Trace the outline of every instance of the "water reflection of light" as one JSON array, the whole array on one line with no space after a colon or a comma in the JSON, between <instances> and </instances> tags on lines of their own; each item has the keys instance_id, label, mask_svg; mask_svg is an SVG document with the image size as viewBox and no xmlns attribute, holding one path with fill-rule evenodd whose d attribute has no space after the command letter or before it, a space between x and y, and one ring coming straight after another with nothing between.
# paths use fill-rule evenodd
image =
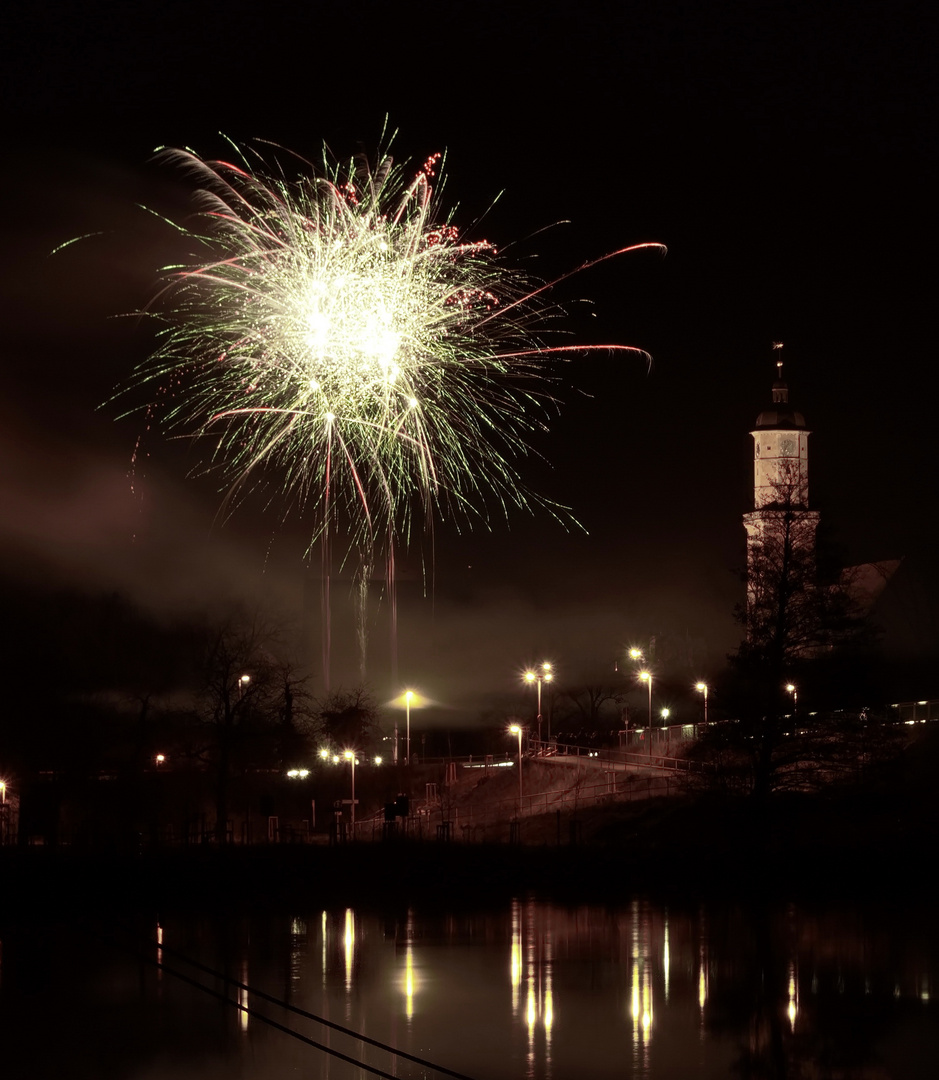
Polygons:
<instances>
[{"instance_id":1,"label":"water reflection of light","mask_svg":"<svg viewBox=\"0 0 939 1080\"><path fill-rule=\"evenodd\" d=\"M511 945L510 976L512 991L512 1009L513 1015L518 1013L519 997L519 989L521 981L521 954L522 950L520 916L518 901L513 901L511 908Z\"/></svg>"},{"instance_id":2,"label":"water reflection of light","mask_svg":"<svg viewBox=\"0 0 939 1080\"><path fill-rule=\"evenodd\" d=\"M162 948L163 942L163 929L159 921L156 926L156 935L157 947L156 951L157 969L157 981L162 980L162 970L163 952Z\"/></svg>"},{"instance_id":3,"label":"water reflection of light","mask_svg":"<svg viewBox=\"0 0 939 1080\"><path fill-rule=\"evenodd\" d=\"M345 916L344 944L345 966L345 980L346 990L351 989L354 955L355 940L354 919L352 909L346 909Z\"/></svg>"},{"instance_id":4,"label":"water reflection of light","mask_svg":"<svg viewBox=\"0 0 939 1080\"><path fill-rule=\"evenodd\" d=\"M303 947L306 943L307 929L305 921L299 918L294 918L291 923L291 939L289 965L290 965L289 986L290 992L299 987L301 980L301 966Z\"/></svg>"},{"instance_id":5,"label":"water reflection of light","mask_svg":"<svg viewBox=\"0 0 939 1080\"><path fill-rule=\"evenodd\" d=\"M406 948L405 971L405 1006L406 1016L409 1021L413 1018L415 985L413 959L413 950L411 942L409 941Z\"/></svg>"},{"instance_id":6,"label":"water reflection of light","mask_svg":"<svg viewBox=\"0 0 939 1080\"><path fill-rule=\"evenodd\" d=\"M248 1031L249 1023L248 1003L249 1001L247 988L248 982L248 961L246 957L242 959L240 983L244 984L238 988L238 1001L239 1011L240 1029L243 1033Z\"/></svg>"},{"instance_id":7,"label":"water reflection of light","mask_svg":"<svg viewBox=\"0 0 939 1080\"><path fill-rule=\"evenodd\" d=\"M327 914L325 910L321 914L321 925L322 955L321 959L322 965L323 986L326 986L327 964Z\"/></svg>"},{"instance_id":8,"label":"water reflection of light","mask_svg":"<svg viewBox=\"0 0 939 1080\"><path fill-rule=\"evenodd\" d=\"M412 1020L414 1013L414 998L419 989L418 980L415 971L413 951L413 940L415 935L413 911L409 910L405 930L406 940L405 963L405 969L402 981L402 989L405 1000L405 1012L408 1022Z\"/></svg>"},{"instance_id":9,"label":"water reflection of light","mask_svg":"<svg viewBox=\"0 0 939 1080\"><path fill-rule=\"evenodd\" d=\"M790 1029L794 1031L796 1017L798 1013L798 989L796 971L794 962L789 965L788 999L788 1004L787 1013L790 1024Z\"/></svg>"},{"instance_id":10,"label":"water reflection of light","mask_svg":"<svg viewBox=\"0 0 939 1080\"><path fill-rule=\"evenodd\" d=\"M647 1038L652 1026L653 1016L653 1005L651 981L651 974L646 968L643 972L642 1003L642 1025L644 1036Z\"/></svg>"}]
</instances>

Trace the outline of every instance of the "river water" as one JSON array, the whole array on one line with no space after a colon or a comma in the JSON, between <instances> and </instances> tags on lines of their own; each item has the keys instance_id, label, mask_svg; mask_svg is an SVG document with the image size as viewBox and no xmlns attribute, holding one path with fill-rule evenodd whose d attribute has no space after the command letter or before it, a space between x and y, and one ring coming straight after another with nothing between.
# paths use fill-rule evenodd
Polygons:
<instances>
[{"instance_id":1,"label":"river water","mask_svg":"<svg viewBox=\"0 0 939 1080\"><path fill-rule=\"evenodd\" d=\"M0 1073L6 1080L280 1080L286 1078L345 1080L376 1075L437 1078L449 1075L432 1065L478 1080L730 1077L934 1078L939 1060L939 937L929 911L898 907L759 905L666 906L638 899L623 906L563 906L523 899L489 910L312 910L222 918L156 915L126 925L110 920L27 920L0 926ZM358 1041L337 1029L344 1028L421 1059L424 1065Z\"/></svg>"}]
</instances>

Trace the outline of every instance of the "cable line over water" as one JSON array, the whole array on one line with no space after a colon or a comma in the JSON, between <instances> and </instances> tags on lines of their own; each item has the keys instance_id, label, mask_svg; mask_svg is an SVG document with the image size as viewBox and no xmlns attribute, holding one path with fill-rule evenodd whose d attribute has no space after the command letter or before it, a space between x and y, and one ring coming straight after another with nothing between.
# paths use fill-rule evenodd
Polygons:
<instances>
[{"instance_id":1,"label":"cable line over water","mask_svg":"<svg viewBox=\"0 0 939 1080\"><path fill-rule=\"evenodd\" d=\"M231 1005L255 1019L333 1057L387 1080L401 1080L397 1074L387 1072L310 1038L250 1007L232 999L227 992L212 989L197 979L166 965L160 958L164 955L169 955L200 972L215 978L240 991L369 1046L456 1080L475 1080L467 1075L401 1050L291 1004L187 956L180 951L148 937L144 942L156 952L157 956L151 956L140 951L144 943L135 932L123 926L125 932L138 939L138 944L131 949L139 959L215 998ZM94 934L110 946L120 949L128 948L106 934Z\"/></svg>"}]
</instances>

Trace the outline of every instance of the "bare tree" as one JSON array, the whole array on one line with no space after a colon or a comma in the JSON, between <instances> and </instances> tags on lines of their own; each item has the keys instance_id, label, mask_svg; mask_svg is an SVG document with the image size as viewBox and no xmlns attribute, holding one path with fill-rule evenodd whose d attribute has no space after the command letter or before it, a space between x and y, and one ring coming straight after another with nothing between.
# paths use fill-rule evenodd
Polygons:
<instances>
[{"instance_id":1,"label":"bare tree","mask_svg":"<svg viewBox=\"0 0 939 1080\"><path fill-rule=\"evenodd\" d=\"M338 749L354 748L360 750L365 749L380 737L380 711L371 693L362 687L348 691L340 690L334 691L315 705L314 710L318 734L329 745Z\"/></svg>"},{"instance_id":2,"label":"bare tree","mask_svg":"<svg viewBox=\"0 0 939 1080\"><path fill-rule=\"evenodd\" d=\"M206 629L203 644L198 712L204 737L198 756L212 765L215 776L216 839L222 844L227 841L231 782L237 770L246 768L249 760L282 763L286 755L297 753L306 733L299 721L309 715L305 687L290 665L277 659L274 629L259 618L245 620L233 618Z\"/></svg>"},{"instance_id":3,"label":"bare tree","mask_svg":"<svg viewBox=\"0 0 939 1080\"><path fill-rule=\"evenodd\" d=\"M794 695L786 692L787 685L805 684L813 669L831 665L833 655L857 645L864 637L865 626L846 579L830 586L818 580L816 549L818 514L805 508L801 476L784 472L773 486L772 498L744 518L748 533L747 604L739 614L747 635L731 659L730 678L724 691L725 702L738 720L734 736L746 749L751 761L752 793L764 799L775 786L795 747L791 735L797 724Z\"/></svg>"}]
</instances>

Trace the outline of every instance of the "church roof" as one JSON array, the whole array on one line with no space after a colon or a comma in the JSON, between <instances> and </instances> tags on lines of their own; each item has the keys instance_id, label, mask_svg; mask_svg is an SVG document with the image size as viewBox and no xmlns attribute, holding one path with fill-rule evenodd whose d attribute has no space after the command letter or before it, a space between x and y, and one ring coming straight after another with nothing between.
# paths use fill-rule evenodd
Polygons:
<instances>
[{"instance_id":1,"label":"church roof","mask_svg":"<svg viewBox=\"0 0 939 1080\"><path fill-rule=\"evenodd\" d=\"M792 409L788 402L788 385L782 378L782 361L777 361L777 368L778 376L772 387L773 408L764 410L758 415L755 427L760 430L771 429L806 429L805 419L801 413ZM782 347L774 345L774 348Z\"/></svg>"},{"instance_id":2,"label":"church roof","mask_svg":"<svg viewBox=\"0 0 939 1080\"><path fill-rule=\"evenodd\" d=\"M758 416L755 425L757 429L806 429L806 421L801 413L786 406L780 409L776 408L763 410Z\"/></svg>"}]
</instances>

